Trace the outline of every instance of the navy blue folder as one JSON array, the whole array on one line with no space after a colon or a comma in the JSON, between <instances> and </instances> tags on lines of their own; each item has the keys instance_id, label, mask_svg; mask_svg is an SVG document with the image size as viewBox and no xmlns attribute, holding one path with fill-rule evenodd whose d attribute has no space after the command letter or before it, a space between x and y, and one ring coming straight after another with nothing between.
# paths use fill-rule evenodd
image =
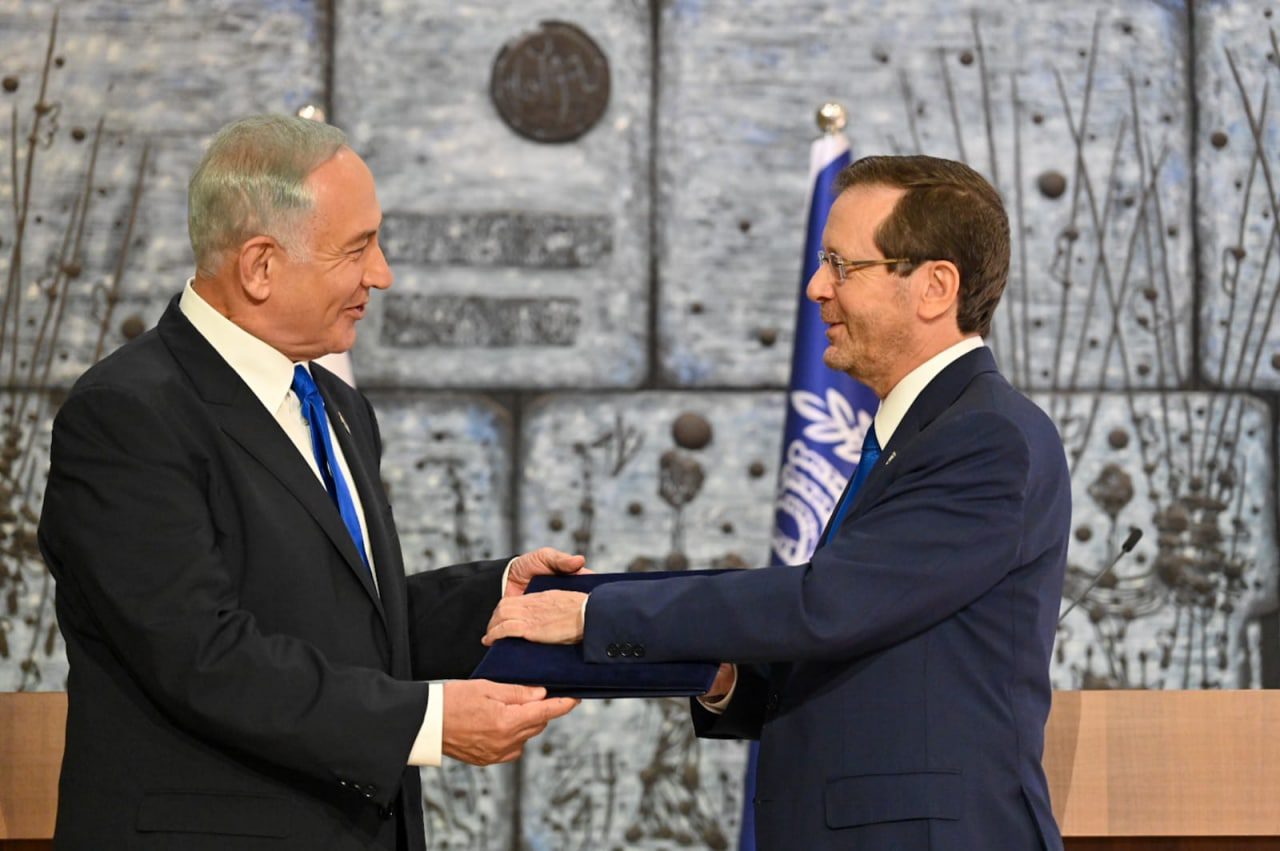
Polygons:
<instances>
[{"instance_id":1,"label":"navy blue folder","mask_svg":"<svg viewBox=\"0 0 1280 851\"><path fill-rule=\"evenodd\" d=\"M692 696L706 693L714 681L720 662L637 662L610 664L585 662L582 644L568 645L537 644L518 638L497 640L470 676L494 681L547 687L548 695L581 698L607 698ZM703 576L722 571L672 571L665 572L611 573L576 575L537 576L529 584L527 593L551 590L566 590L587 593L601 584L618 581L639 581L678 577Z\"/></svg>"}]
</instances>

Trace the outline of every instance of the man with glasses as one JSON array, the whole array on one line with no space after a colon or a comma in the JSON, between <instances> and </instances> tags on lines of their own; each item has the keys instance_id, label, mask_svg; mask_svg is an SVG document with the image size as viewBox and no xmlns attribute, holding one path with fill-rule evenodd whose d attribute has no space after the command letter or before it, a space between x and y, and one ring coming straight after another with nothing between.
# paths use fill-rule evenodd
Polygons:
<instances>
[{"instance_id":1,"label":"man with glasses","mask_svg":"<svg viewBox=\"0 0 1280 851\"><path fill-rule=\"evenodd\" d=\"M1040 763L1051 696L1048 670L1062 588L1070 518L1070 482L1063 447L1053 422L1003 378L983 341L1006 283L1010 256L1008 220L995 188L964 164L924 156L863 158L842 172L824 234L820 267L807 286L827 325L826 365L865 382L882 400L857 470L809 564L600 587L589 596L553 591L499 604L485 641L513 635L549 642L583 641L587 661L605 664L700 659L728 660L709 695L694 703L694 721L701 736L760 739L756 808L757 844L761 850L857 848L863 851L1010 851L1063 848ZM626 643L643 653L616 653Z\"/></svg>"}]
</instances>

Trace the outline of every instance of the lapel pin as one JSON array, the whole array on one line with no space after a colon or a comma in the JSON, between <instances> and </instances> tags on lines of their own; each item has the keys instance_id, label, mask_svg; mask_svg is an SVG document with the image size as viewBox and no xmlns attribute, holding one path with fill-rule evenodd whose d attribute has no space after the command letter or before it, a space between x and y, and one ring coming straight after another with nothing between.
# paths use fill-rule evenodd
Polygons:
<instances>
[{"instance_id":1,"label":"lapel pin","mask_svg":"<svg viewBox=\"0 0 1280 851\"><path fill-rule=\"evenodd\" d=\"M886 466L891 463L895 459L896 455L896 450L891 452L885 460L885 464Z\"/></svg>"},{"instance_id":2,"label":"lapel pin","mask_svg":"<svg viewBox=\"0 0 1280 851\"><path fill-rule=\"evenodd\" d=\"M348 433L351 434L351 430L344 417L340 410L337 413L339 420Z\"/></svg>"}]
</instances>

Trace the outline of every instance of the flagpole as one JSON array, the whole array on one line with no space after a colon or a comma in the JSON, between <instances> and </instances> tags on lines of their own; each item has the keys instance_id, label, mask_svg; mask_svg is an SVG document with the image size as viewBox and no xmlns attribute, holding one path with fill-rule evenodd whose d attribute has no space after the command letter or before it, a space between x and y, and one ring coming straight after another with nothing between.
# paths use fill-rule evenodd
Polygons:
<instances>
[{"instance_id":1,"label":"flagpole","mask_svg":"<svg viewBox=\"0 0 1280 851\"><path fill-rule=\"evenodd\" d=\"M821 358L828 344L819 306L805 297L806 285L817 269L817 256L830 207L835 200L836 175L852 161L849 144L843 133L848 118L845 109L836 102L825 102L815 113L820 136L810 146L809 194L806 205L806 238L797 297L796 322L782 456L776 492L775 523L770 558L771 566L807 563L831 514L860 457L863 438L879 403L873 392L847 375L827 368ZM756 851L753 804L758 745L752 742L744 782L744 800L738 851Z\"/></svg>"}]
</instances>

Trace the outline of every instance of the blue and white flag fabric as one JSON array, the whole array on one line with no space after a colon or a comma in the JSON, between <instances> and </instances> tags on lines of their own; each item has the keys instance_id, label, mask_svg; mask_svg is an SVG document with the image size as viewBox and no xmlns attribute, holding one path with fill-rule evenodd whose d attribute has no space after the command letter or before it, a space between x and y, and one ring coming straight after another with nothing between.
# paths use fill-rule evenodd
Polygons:
<instances>
[{"instance_id":1,"label":"blue and white flag fabric","mask_svg":"<svg viewBox=\"0 0 1280 851\"><path fill-rule=\"evenodd\" d=\"M770 565L801 565L810 559L821 534L859 460L864 437L872 423L879 401L872 391L846 374L828 369L821 358L828 344L819 306L805 296L806 285L817 269L817 256L830 207L835 200L834 185L837 174L852 161L848 141L842 134L828 133L812 143L810 161L810 193L795 335L780 472L778 480ZM758 746L752 742L744 785L744 806L738 851L755 851L753 800Z\"/></svg>"},{"instance_id":2,"label":"blue and white flag fabric","mask_svg":"<svg viewBox=\"0 0 1280 851\"><path fill-rule=\"evenodd\" d=\"M805 297L805 286L817 269L817 257L829 210L834 200L834 178L851 160L848 142L842 134L828 134L812 143L810 170L812 190L808 209L807 228L781 464L777 489L771 556L772 565L796 565L809 561L822 532L860 458L863 440L880 402L869 388L844 373L831 370L821 358L828 344L819 305Z\"/></svg>"}]
</instances>

